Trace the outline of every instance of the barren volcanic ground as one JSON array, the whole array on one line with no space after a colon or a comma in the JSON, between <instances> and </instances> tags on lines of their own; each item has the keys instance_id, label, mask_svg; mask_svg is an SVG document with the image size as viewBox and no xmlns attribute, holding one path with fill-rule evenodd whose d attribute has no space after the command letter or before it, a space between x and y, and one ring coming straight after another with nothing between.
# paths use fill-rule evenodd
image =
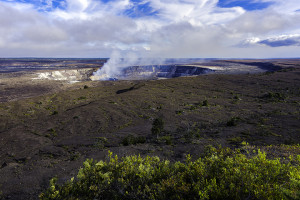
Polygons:
<instances>
[{"instance_id":1,"label":"barren volcanic ground","mask_svg":"<svg viewBox=\"0 0 300 200\"><path fill-rule=\"evenodd\" d=\"M202 155L207 145L229 147L234 148L240 146L242 141L246 141L251 145L256 145L269 151L269 156L275 155L281 157L287 156L291 153L284 150L277 145L286 144L299 144L300 140L300 88L300 60L239 60L225 61L231 63L239 63L281 69L277 71L254 74L211 74L192 77L183 77L171 79L139 81L86 81L70 84L65 81L41 80L32 80L32 73L22 74L18 73L2 76L0 80L1 91L0 116L0 189L3 199L37 199L41 191L48 187L50 178L57 176L61 183L76 175L84 160L88 158L105 159L109 150L120 156L136 154L144 155L155 155L171 161L184 160L186 155L191 154L195 159ZM152 123L155 118L161 118L164 122L164 131L158 137L151 133ZM276 146L266 148L268 144Z\"/></svg>"}]
</instances>

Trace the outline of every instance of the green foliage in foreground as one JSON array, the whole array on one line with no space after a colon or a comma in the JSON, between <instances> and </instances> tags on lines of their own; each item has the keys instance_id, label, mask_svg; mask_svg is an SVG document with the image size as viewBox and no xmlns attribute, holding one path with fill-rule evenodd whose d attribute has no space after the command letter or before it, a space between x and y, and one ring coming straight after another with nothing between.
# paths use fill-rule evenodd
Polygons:
<instances>
[{"instance_id":1,"label":"green foliage in foreground","mask_svg":"<svg viewBox=\"0 0 300 200\"><path fill-rule=\"evenodd\" d=\"M157 157L152 157L128 156L121 159L109 152L109 160L96 162L92 160L88 160L83 163L84 167L80 169L76 179L73 178L69 181L62 185L58 185L55 178L51 180L49 189L40 195L40 199L300 199L300 155L288 158L283 163L278 159L267 159L265 153L258 150L256 155L252 157L247 157L238 150L222 149L211 148L208 154L203 158L192 161L189 155L184 163L180 162L172 163L166 160L161 160Z\"/></svg>"}]
</instances>

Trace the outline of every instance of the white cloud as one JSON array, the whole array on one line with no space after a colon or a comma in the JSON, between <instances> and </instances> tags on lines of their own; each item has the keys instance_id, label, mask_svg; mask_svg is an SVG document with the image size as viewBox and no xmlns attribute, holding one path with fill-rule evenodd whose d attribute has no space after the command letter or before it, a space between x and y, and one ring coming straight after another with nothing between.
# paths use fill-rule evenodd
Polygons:
<instances>
[{"instance_id":1,"label":"white cloud","mask_svg":"<svg viewBox=\"0 0 300 200\"><path fill-rule=\"evenodd\" d=\"M243 9L238 7L232 8L217 8L216 6L219 0L199 0L181 1L159 0L152 0L150 2L154 9L160 11L159 16L168 23L188 22L194 25L204 25L218 23L232 20L234 18L244 13Z\"/></svg>"},{"instance_id":2,"label":"white cloud","mask_svg":"<svg viewBox=\"0 0 300 200\"><path fill-rule=\"evenodd\" d=\"M272 42L267 38L285 35L299 34L300 30L300 13L294 11L300 8L298 0L271 0L276 2L266 9L257 11L247 11L240 7L226 8L217 7L218 0L142 0L139 5L147 3L157 13L153 16L144 16L136 18L129 17L125 14L128 9L134 9L139 3L134 3L129 0L114 0L107 3L97 0L66 0L62 8L49 9L53 4L54 0L43 0L46 5L45 9L37 8L36 4L7 2L0 1L0 56L42 56L75 57L107 57L114 50L138 52L141 56L180 57L255 57L261 51L260 56L278 55L278 47L276 51ZM292 53L299 47L290 45ZM254 0L258 2L266 2L270 0ZM289 48L285 47L285 54L289 53ZM258 44L265 40L265 43Z\"/></svg>"},{"instance_id":3,"label":"white cloud","mask_svg":"<svg viewBox=\"0 0 300 200\"><path fill-rule=\"evenodd\" d=\"M241 43L241 46L245 47L263 45L263 46L276 47L283 47L296 46L294 47L300 46L300 34L293 34L289 35L286 35L272 36L265 38L250 38Z\"/></svg>"},{"instance_id":4,"label":"white cloud","mask_svg":"<svg viewBox=\"0 0 300 200\"><path fill-rule=\"evenodd\" d=\"M280 0L256 0L258 1L269 2L273 2L275 3L271 6L271 10L272 9L279 13L288 14L294 14L296 10L300 9L300 5L299 0L284 0L286 1Z\"/></svg>"}]
</instances>

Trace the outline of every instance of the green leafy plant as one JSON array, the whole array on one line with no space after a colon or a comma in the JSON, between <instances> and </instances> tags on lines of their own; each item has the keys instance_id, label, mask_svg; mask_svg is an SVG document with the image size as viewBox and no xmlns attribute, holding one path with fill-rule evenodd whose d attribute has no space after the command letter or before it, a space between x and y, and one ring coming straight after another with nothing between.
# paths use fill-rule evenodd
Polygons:
<instances>
[{"instance_id":1,"label":"green leafy plant","mask_svg":"<svg viewBox=\"0 0 300 200\"><path fill-rule=\"evenodd\" d=\"M282 164L279 158L273 159L268 159L266 154L258 149L253 157L248 157L239 150L223 149L217 149L211 146L206 156L193 161L190 155L188 155L185 162L179 162L171 163L167 160L161 160L157 157L126 156L121 159L109 152L109 158L105 161L100 161L86 160L83 164L83 168L80 169L76 178L73 178L62 185L57 184L57 178L51 179L49 188L38 196L41 200L56 199L148 199L246 199L300 199L300 155L296 156L295 158L291 157Z\"/></svg>"}]
</instances>

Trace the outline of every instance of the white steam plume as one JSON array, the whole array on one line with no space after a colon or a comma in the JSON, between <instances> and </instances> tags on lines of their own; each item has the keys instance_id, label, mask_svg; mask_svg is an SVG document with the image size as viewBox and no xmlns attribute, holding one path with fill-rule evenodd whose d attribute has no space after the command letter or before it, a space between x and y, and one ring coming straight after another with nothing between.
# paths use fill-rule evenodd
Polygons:
<instances>
[{"instance_id":1,"label":"white steam plume","mask_svg":"<svg viewBox=\"0 0 300 200\"><path fill-rule=\"evenodd\" d=\"M132 52L128 52L124 54L122 54L118 51L114 51L111 55L109 59L104 65L103 67L99 69L95 72L93 74L92 80L108 80L117 78L118 79L123 75L121 71L127 67L133 66L148 65L160 65L165 63L165 59L163 58L140 57L136 54Z\"/></svg>"}]
</instances>

